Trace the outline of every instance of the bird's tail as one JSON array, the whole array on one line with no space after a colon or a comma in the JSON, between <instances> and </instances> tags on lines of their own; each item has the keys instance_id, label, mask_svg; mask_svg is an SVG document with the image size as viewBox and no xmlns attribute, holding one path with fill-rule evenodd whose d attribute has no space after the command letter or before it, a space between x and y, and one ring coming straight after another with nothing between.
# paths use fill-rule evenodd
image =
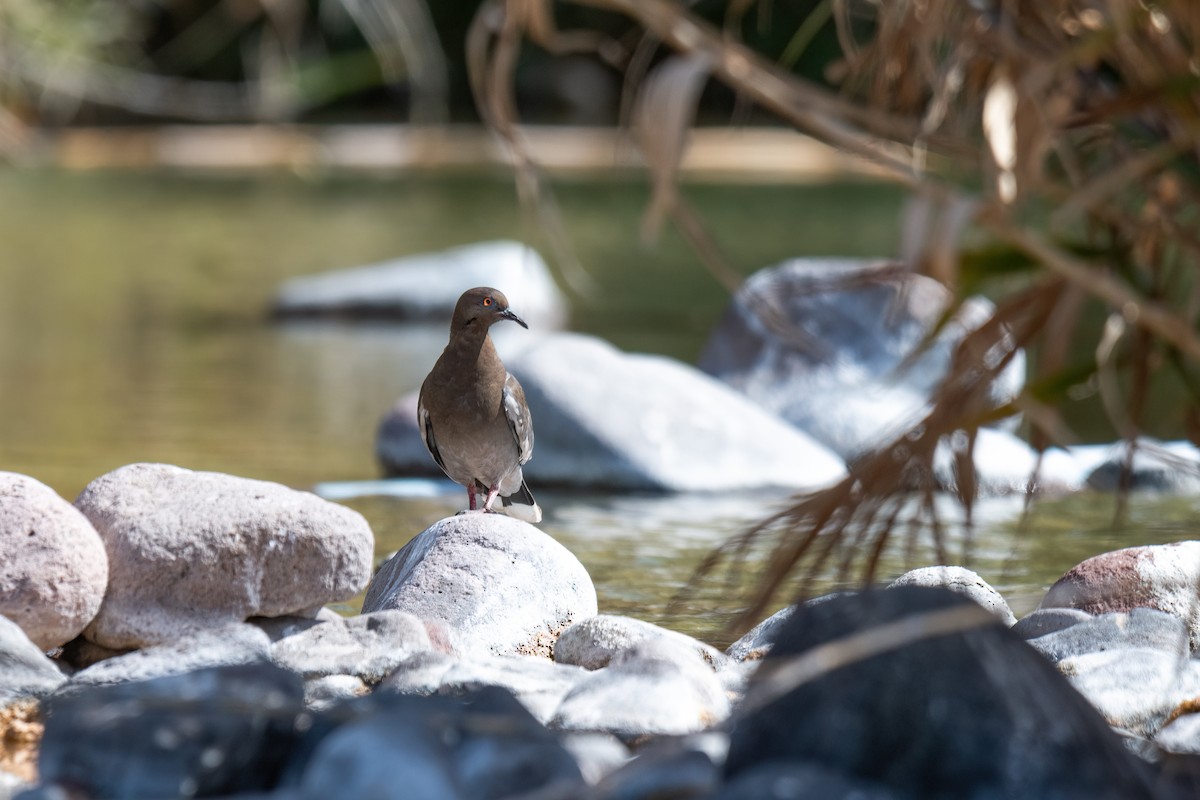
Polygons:
<instances>
[{"instance_id":1,"label":"bird's tail","mask_svg":"<svg viewBox=\"0 0 1200 800\"><path fill-rule=\"evenodd\" d=\"M524 480L519 489L512 494L501 498L503 511L510 516L534 524L539 523L542 519L542 511L534 499Z\"/></svg>"}]
</instances>

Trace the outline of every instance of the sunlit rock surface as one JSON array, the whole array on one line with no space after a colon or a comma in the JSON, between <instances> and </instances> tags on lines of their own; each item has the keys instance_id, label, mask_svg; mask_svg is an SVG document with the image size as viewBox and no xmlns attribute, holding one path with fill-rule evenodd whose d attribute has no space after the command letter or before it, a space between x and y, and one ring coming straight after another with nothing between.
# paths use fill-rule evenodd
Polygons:
<instances>
[{"instance_id":1,"label":"sunlit rock surface","mask_svg":"<svg viewBox=\"0 0 1200 800\"><path fill-rule=\"evenodd\" d=\"M918 420L928 408L930 394L946 374L955 348L965 335L987 320L994 307L983 298L969 298L918 357L914 352L936 328L951 300L950 292L931 278L904 272L891 262L833 258L795 259L754 274L743 285L708 340L698 364L702 368L777 413L848 460L896 436ZM997 406L1017 395L1024 383L1024 353L1017 352L991 392ZM983 357L996 364L1013 345L1001 343Z\"/></svg>"},{"instance_id":2,"label":"sunlit rock surface","mask_svg":"<svg viewBox=\"0 0 1200 800\"><path fill-rule=\"evenodd\" d=\"M109 568L104 546L96 530L86 517L49 487L28 476L0 471L0 613L16 623L37 646L44 650L64 644L78 635L98 612L107 587Z\"/></svg>"},{"instance_id":3,"label":"sunlit rock surface","mask_svg":"<svg viewBox=\"0 0 1200 800\"><path fill-rule=\"evenodd\" d=\"M506 293L512 308L536 329L561 328L567 316L567 303L538 251L516 241L488 241L437 252L413 255L378 264L337 270L289 280L279 290L272 309L277 317L383 318L448 324L455 304L464 290L476 286L492 286Z\"/></svg>"},{"instance_id":4,"label":"sunlit rock surface","mask_svg":"<svg viewBox=\"0 0 1200 800\"><path fill-rule=\"evenodd\" d=\"M813 488L835 481L845 474L843 462L825 447L720 382L680 362L663 356L624 353L595 337L565 334L540 340L505 363L521 382L533 416L535 440L532 460L522 468L533 491L540 485L575 486L615 490L670 491L729 491L770 487ZM382 422L376 450L388 474L432 474L437 470L421 443L410 401L399 404Z\"/></svg>"},{"instance_id":5,"label":"sunlit rock surface","mask_svg":"<svg viewBox=\"0 0 1200 800\"><path fill-rule=\"evenodd\" d=\"M5 617L0 615L0 708L12 700L40 697L53 691L65 682L66 678L53 661L46 656L39 647L32 642L18 625Z\"/></svg>"},{"instance_id":6,"label":"sunlit rock surface","mask_svg":"<svg viewBox=\"0 0 1200 800\"><path fill-rule=\"evenodd\" d=\"M361 591L369 579L375 539L366 520L354 510L281 485L216 473L196 472L164 464L133 464L91 481L75 504L98 530L109 556L110 587L98 614L85 631L85 637L108 648L130 648L171 641L186 632L240 621L253 616L277 616L314 611L326 603L349 599Z\"/></svg>"},{"instance_id":7,"label":"sunlit rock surface","mask_svg":"<svg viewBox=\"0 0 1200 800\"><path fill-rule=\"evenodd\" d=\"M576 620L595 615L597 608L596 592L588 573L571 552L532 525L496 513L468 512L435 523L404 546L378 570L368 587L363 607L364 613L387 609L406 611L425 622L459 654L533 654L549 656L558 634Z\"/></svg>"}]
</instances>

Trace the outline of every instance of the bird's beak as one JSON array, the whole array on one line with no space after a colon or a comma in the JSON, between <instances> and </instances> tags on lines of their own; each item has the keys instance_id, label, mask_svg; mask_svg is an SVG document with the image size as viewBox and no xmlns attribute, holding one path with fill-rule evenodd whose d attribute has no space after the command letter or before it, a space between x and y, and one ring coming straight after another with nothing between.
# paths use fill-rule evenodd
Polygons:
<instances>
[{"instance_id":1,"label":"bird's beak","mask_svg":"<svg viewBox=\"0 0 1200 800\"><path fill-rule=\"evenodd\" d=\"M499 313L501 317L514 321L524 328L528 329L527 323L519 316L514 312L509 309L506 309Z\"/></svg>"}]
</instances>

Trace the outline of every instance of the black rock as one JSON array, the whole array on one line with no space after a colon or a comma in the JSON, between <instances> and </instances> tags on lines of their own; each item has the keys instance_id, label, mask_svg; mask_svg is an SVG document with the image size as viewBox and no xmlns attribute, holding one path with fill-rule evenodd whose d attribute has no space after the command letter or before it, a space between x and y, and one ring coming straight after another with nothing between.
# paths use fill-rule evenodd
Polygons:
<instances>
[{"instance_id":1,"label":"black rock","mask_svg":"<svg viewBox=\"0 0 1200 800\"><path fill-rule=\"evenodd\" d=\"M873 782L836 773L818 765L798 762L766 762L744 771L706 800L899 800L899 796L885 787Z\"/></svg>"},{"instance_id":2,"label":"black rock","mask_svg":"<svg viewBox=\"0 0 1200 800\"><path fill-rule=\"evenodd\" d=\"M1126 750L1102 718L1041 655L967 599L940 588L902 587L847 596L798 610L779 633L775 645L751 683L742 712L736 714L725 772L730 780L768 761L808 761L854 778L877 782L899 795L934 800L956 798L1077 798L1129 800L1152 797L1143 765ZM915 632L903 644L871 655L868 651L771 699L765 688L787 659L857 634L880 636L880 626L910 620ZM955 613L959 621L978 620L976 626L949 633L929 632L930 614Z\"/></svg>"},{"instance_id":3,"label":"black rock","mask_svg":"<svg viewBox=\"0 0 1200 800\"><path fill-rule=\"evenodd\" d=\"M316 714L313 726L289 768L283 786L295 785L304 798L359 797L405 800L484 800L518 795L551 786L583 788L582 776L572 755L505 689L488 687L462 697L405 695L384 693L348 701Z\"/></svg>"},{"instance_id":4,"label":"black rock","mask_svg":"<svg viewBox=\"0 0 1200 800\"><path fill-rule=\"evenodd\" d=\"M297 738L297 722L304 718L303 687L299 677L265 663L209 668L186 674L91 688L52 697L45 703L46 723L39 756L39 772L42 782L80 790L93 798L163 798L185 796L212 796L273 788Z\"/></svg>"}]
</instances>

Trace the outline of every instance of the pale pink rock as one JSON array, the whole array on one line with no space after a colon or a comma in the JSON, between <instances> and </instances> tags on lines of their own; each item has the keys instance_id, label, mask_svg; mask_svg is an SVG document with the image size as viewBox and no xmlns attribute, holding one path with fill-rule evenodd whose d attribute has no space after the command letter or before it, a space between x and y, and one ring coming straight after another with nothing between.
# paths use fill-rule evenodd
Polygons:
<instances>
[{"instance_id":1,"label":"pale pink rock","mask_svg":"<svg viewBox=\"0 0 1200 800\"><path fill-rule=\"evenodd\" d=\"M44 650L64 644L77 636L98 612L108 580L108 562L102 541L86 517L49 487L28 476L0 471L0 613L20 626L28 638Z\"/></svg>"}]
</instances>

